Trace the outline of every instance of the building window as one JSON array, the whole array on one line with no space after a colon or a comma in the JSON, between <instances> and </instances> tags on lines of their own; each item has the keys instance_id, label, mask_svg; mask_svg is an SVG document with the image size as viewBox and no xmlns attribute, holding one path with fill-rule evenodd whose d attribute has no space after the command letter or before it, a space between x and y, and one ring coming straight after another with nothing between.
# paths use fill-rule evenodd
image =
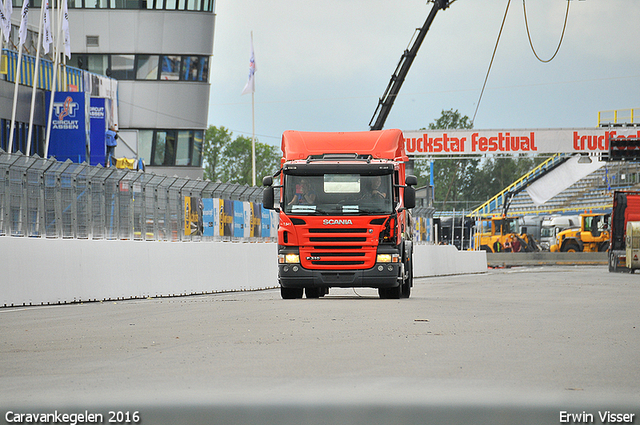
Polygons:
<instances>
[{"instance_id":1,"label":"building window","mask_svg":"<svg viewBox=\"0 0 640 425\"><path fill-rule=\"evenodd\" d=\"M176 158L175 165L182 166L186 165L190 165L190 142L191 136L193 132L189 131L178 131L177 143L176 152Z\"/></svg>"},{"instance_id":2,"label":"building window","mask_svg":"<svg viewBox=\"0 0 640 425\"><path fill-rule=\"evenodd\" d=\"M192 154L192 165L200 167L202 166L202 157L203 141L203 137L204 131L194 131L193 145Z\"/></svg>"},{"instance_id":3,"label":"building window","mask_svg":"<svg viewBox=\"0 0 640 425\"><path fill-rule=\"evenodd\" d=\"M159 55L137 55L136 75L136 79L143 80L156 80L159 78L158 73Z\"/></svg>"},{"instance_id":4,"label":"building window","mask_svg":"<svg viewBox=\"0 0 640 425\"><path fill-rule=\"evenodd\" d=\"M200 130L139 130L138 156L144 160L146 165L155 166L185 166L202 167L202 148L204 131Z\"/></svg>"},{"instance_id":5,"label":"building window","mask_svg":"<svg viewBox=\"0 0 640 425\"><path fill-rule=\"evenodd\" d=\"M161 80L173 80L171 81L179 80L180 74L179 75L181 60L181 56L161 56L161 61L162 65L160 77Z\"/></svg>"},{"instance_id":6,"label":"building window","mask_svg":"<svg viewBox=\"0 0 640 425\"><path fill-rule=\"evenodd\" d=\"M135 59L135 55L111 55L111 67L110 65L111 73L110 77L119 80L132 80L135 78L134 67Z\"/></svg>"},{"instance_id":7,"label":"building window","mask_svg":"<svg viewBox=\"0 0 640 425\"><path fill-rule=\"evenodd\" d=\"M151 164L151 155L153 144L153 138L154 130L139 130L138 151L138 157L142 159L146 165Z\"/></svg>"}]
</instances>

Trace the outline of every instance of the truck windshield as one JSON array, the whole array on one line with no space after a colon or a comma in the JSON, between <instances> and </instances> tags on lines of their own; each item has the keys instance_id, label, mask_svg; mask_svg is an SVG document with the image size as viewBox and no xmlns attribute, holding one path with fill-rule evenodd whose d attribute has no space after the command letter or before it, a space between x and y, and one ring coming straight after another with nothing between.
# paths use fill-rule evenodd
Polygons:
<instances>
[{"instance_id":1,"label":"truck windshield","mask_svg":"<svg viewBox=\"0 0 640 425\"><path fill-rule=\"evenodd\" d=\"M541 230L541 237L553 237L554 235L554 227L542 227Z\"/></svg>"},{"instance_id":2,"label":"truck windshield","mask_svg":"<svg viewBox=\"0 0 640 425\"><path fill-rule=\"evenodd\" d=\"M341 174L306 175L302 176L294 175L285 175L284 188L284 212L292 214L317 214L321 215L342 214L389 214L393 212L393 197L390 174L372 176L356 174Z\"/></svg>"}]
</instances>

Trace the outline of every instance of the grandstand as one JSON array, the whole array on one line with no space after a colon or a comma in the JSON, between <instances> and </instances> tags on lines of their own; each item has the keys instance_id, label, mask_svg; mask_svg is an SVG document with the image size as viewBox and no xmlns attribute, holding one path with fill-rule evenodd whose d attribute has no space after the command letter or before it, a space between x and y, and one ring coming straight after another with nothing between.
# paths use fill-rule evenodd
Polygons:
<instances>
[{"instance_id":1,"label":"grandstand","mask_svg":"<svg viewBox=\"0 0 640 425\"><path fill-rule=\"evenodd\" d=\"M616 190L640 187L640 164L623 162L610 162L584 178L575 183L568 188L552 198L543 205L539 206L534 204L526 190L515 195L510 204L509 215L538 215L561 214L575 214L587 210L595 212L610 212L612 203L612 192ZM493 213L501 213L501 207Z\"/></svg>"}]
</instances>

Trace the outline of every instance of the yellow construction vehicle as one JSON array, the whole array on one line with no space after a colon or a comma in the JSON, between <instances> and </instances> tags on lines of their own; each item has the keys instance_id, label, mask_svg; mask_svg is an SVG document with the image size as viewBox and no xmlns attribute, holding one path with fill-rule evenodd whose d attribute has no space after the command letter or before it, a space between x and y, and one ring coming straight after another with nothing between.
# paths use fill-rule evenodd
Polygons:
<instances>
[{"instance_id":1,"label":"yellow construction vehicle","mask_svg":"<svg viewBox=\"0 0 640 425\"><path fill-rule=\"evenodd\" d=\"M580 228L573 228L562 231L556 235L555 242L550 248L550 252L603 252L608 251L610 235L610 228L609 224L610 214L587 213L579 215L581 224Z\"/></svg>"},{"instance_id":2,"label":"yellow construction vehicle","mask_svg":"<svg viewBox=\"0 0 640 425\"><path fill-rule=\"evenodd\" d=\"M539 249L534 239L525 232L521 233L520 224L520 217L516 217L495 216L493 217L480 219L477 232L474 237L474 246L489 253L506 252L529 252L538 251Z\"/></svg>"}]
</instances>

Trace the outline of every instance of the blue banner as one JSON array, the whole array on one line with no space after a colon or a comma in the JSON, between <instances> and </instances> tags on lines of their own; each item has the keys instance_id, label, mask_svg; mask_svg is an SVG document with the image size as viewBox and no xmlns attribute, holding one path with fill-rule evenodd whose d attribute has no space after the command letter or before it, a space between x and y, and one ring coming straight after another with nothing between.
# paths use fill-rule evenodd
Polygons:
<instances>
[{"instance_id":1,"label":"blue banner","mask_svg":"<svg viewBox=\"0 0 640 425\"><path fill-rule=\"evenodd\" d=\"M271 228L271 216L270 211L266 209L262 209L261 226L261 235L263 238L266 237L270 237L271 235L270 230L271 232L270 226Z\"/></svg>"},{"instance_id":2,"label":"blue banner","mask_svg":"<svg viewBox=\"0 0 640 425\"><path fill-rule=\"evenodd\" d=\"M203 236L208 237L215 237L215 229L217 225L215 217L214 208L214 201L211 197L202 199L203 207L202 220L203 218Z\"/></svg>"},{"instance_id":3,"label":"blue banner","mask_svg":"<svg viewBox=\"0 0 640 425\"><path fill-rule=\"evenodd\" d=\"M49 147L47 155L60 161L70 160L77 163L90 162L89 115L89 106L88 95L83 92L56 92L54 98ZM46 91L46 105L50 105L51 92Z\"/></svg>"},{"instance_id":4,"label":"blue banner","mask_svg":"<svg viewBox=\"0 0 640 425\"><path fill-rule=\"evenodd\" d=\"M233 237L244 238L244 207L243 202L239 201L233 201Z\"/></svg>"},{"instance_id":5,"label":"blue banner","mask_svg":"<svg viewBox=\"0 0 640 425\"><path fill-rule=\"evenodd\" d=\"M105 143L106 122L105 98L90 98L90 150L91 156L90 161L90 165L94 166L100 164L105 167L106 146Z\"/></svg>"}]
</instances>

